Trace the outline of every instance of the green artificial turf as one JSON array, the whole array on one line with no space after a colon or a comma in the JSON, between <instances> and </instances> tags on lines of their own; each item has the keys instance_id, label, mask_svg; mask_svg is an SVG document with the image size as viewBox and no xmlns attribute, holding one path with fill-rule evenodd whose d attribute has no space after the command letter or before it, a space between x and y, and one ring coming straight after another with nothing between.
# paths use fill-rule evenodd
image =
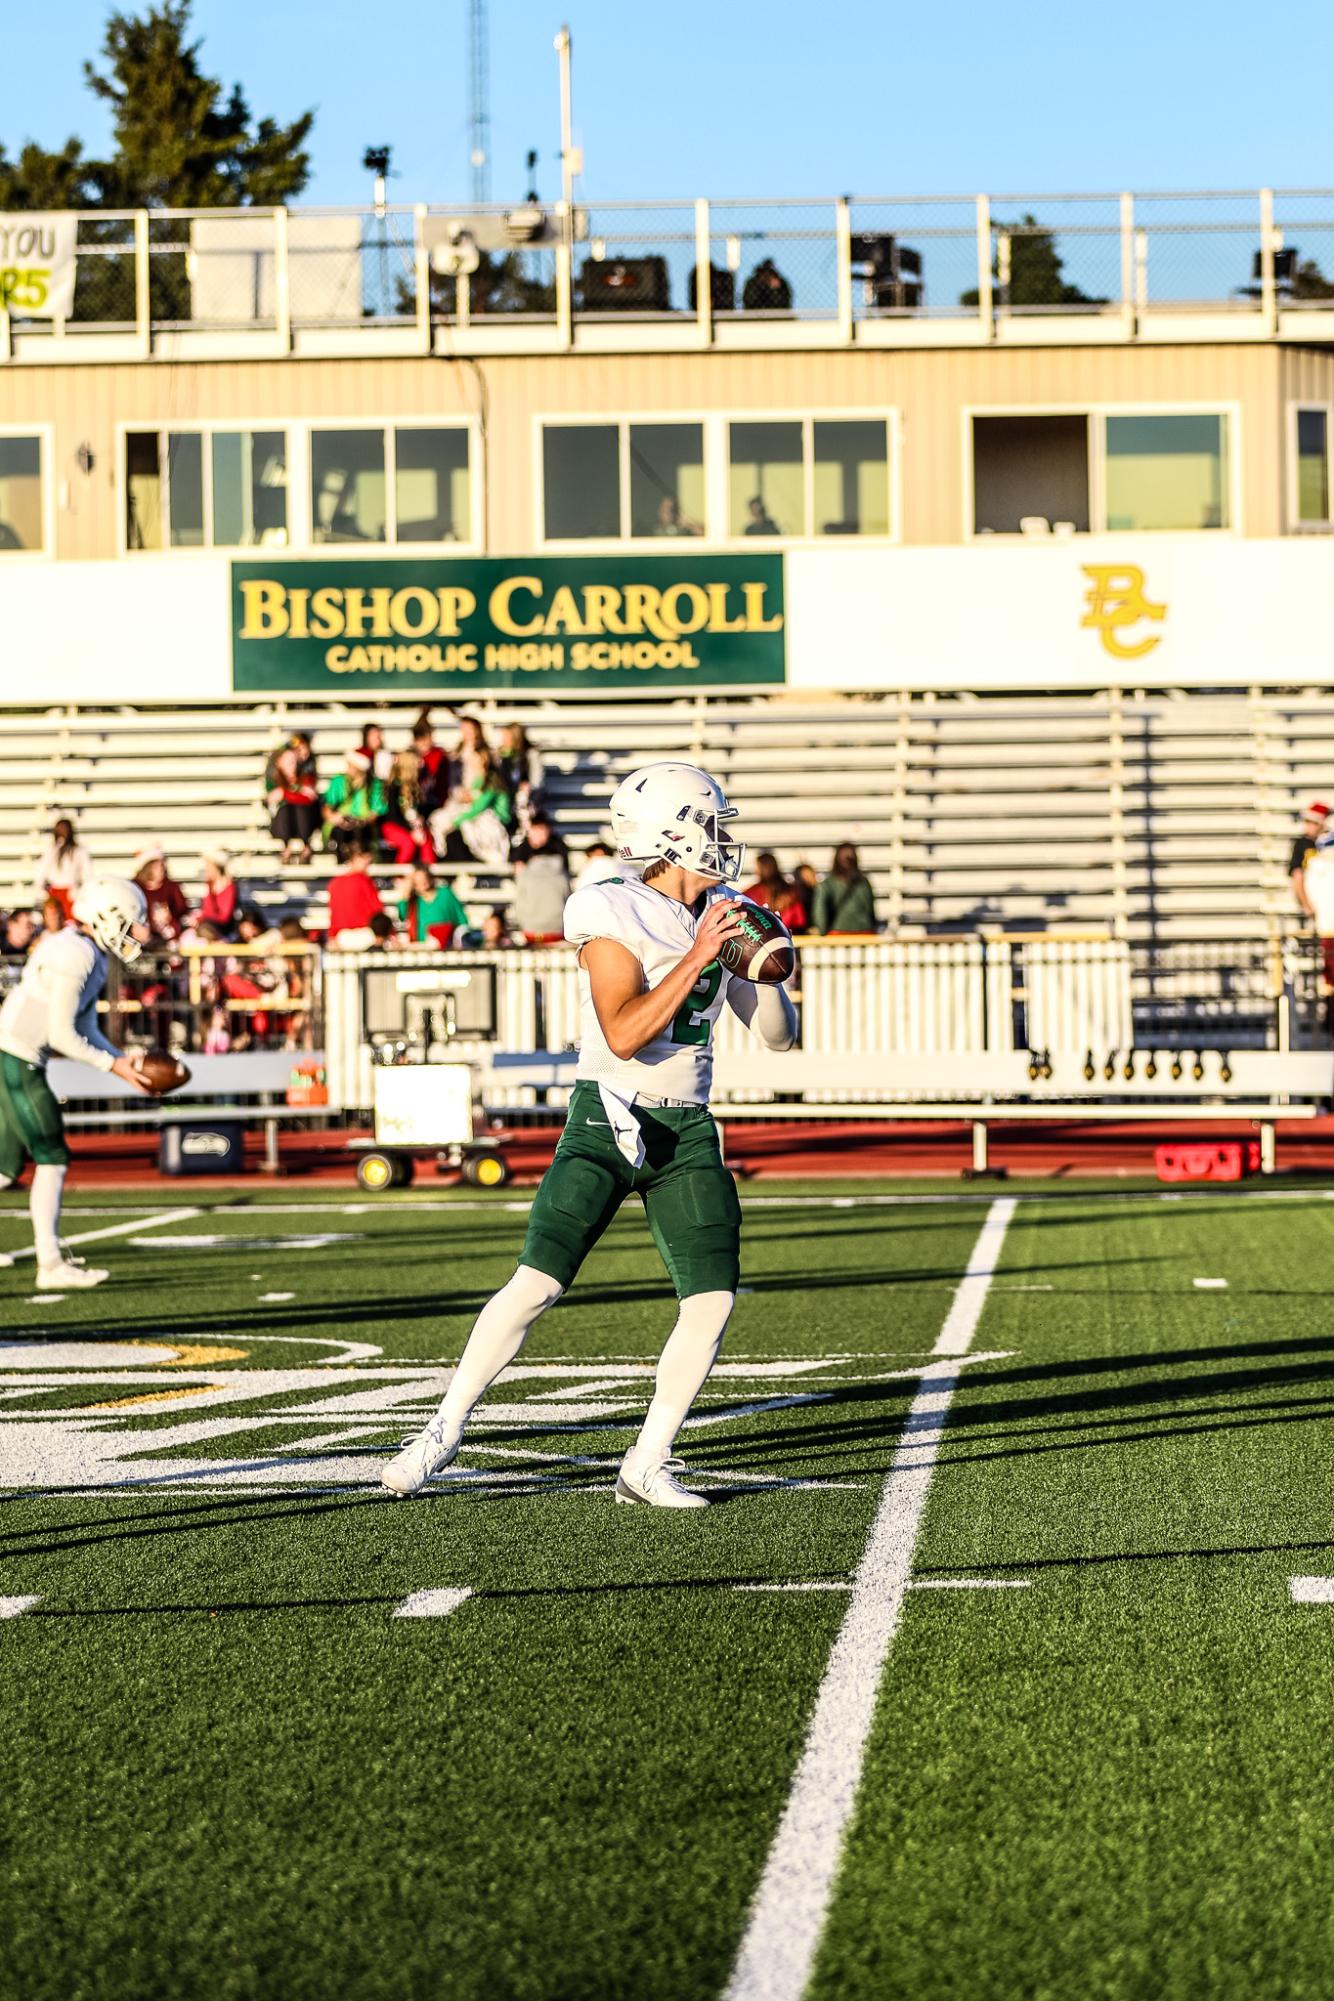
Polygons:
<instances>
[{"instance_id":1,"label":"green artificial turf","mask_svg":"<svg viewBox=\"0 0 1334 2001\"><path fill-rule=\"evenodd\" d=\"M0 1595L40 1601L0 1627L0 1993L76 1997L711 1997L723 1992L848 1599L845 1592L762 1593L739 1584L848 1581L857 1567L918 1377L953 1300L992 1193L921 1183L926 1202L866 1203L888 1184L761 1184L748 1187L743 1286L723 1359L681 1450L720 1504L693 1516L612 1507L609 1479L635 1425L673 1308L641 1217L620 1222L520 1360L465 1448L461 1478L406 1506L380 1498L374 1471L427 1410L480 1302L511 1270L527 1198L220 1196L82 1196L66 1233L136 1224L84 1250L114 1272L97 1293L34 1304L30 1260L3 1274L0 1321ZM1026 1589L910 1592L882 1682L858 1802L811 1987L820 2001L904 1996L1324 1996L1334 1927L1334 1608L1290 1604L1290 1575L1334 1573L1334 1338L1322 1325L1334 1206L1319 1189L1162 1198L1152 1190L1026 1190L1020 1196L972 1348L1005 1355L961 1371L916 1553L915 1577L1026 1580ZM473 1594L446 1619L395 1619L409 1593L453 1587ZM100 1409L168 1384L239 1392ZM21 1203L0 1206L0 1251L28 1242ZM148 1218L180 1207L200 1213L155 1230ZM73 1342L74 1367L43 1364Z\"/></svg>"}]
</instances>

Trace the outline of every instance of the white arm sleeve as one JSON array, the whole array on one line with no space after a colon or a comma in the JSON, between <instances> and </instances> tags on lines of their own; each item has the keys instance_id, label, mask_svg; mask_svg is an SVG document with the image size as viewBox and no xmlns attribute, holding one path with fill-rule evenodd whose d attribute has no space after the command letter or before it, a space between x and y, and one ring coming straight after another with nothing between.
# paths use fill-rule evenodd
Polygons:
<instances>
[{"instance_id":1,"label":"white arm sleeve","mask_svg":"<svg viewBox=\"0 0 1334 2001\"><path fill-rule=\"evenodd\" d=\"M63 1056L80 1061L103 1072L109 1072L121 1052L103 1036L95 1022L95 999L86 1010L82 1022L78 1018L81 982L48 968L46 977L48 1024L47 1037L51 1048Z\"/></svg>"},{"instance_id":2,"label":"white arm sleeve","mask_svg":"<svg viewBox=\"0 0 1334 2001\"><path fill-rule=\"evenodd\" d=\"M797 1036L797 1013L784 985L750 982L735 978L728 981L726 999L733 1012L768 1049L777 1052L790 1050L795 1044Z\"/></svg>"}]
</instances>

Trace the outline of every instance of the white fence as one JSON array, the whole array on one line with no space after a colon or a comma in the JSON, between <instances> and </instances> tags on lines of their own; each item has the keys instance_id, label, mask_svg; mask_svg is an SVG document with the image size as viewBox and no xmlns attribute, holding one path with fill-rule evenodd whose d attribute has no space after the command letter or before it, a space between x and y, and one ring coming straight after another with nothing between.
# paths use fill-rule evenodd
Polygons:
<instances>
[{"instance_id":1,"label":"white fence","mask_svg":"<svg viewBox=\"0 0 1334 2001\"><path fill-rule=\"evenodd\" d=\"M1002 1055L1028 1047L1055 1056L1126 1050L1132 1044L1130 948L1122 941L1092 938L1067 941L1018 937L994 939L815 941L801 946L797 989L801 1010L801 1046L806 1055L884 1057ZM500 953L327 954L324 963L325 1047L331 1105L357 1110L370 1105L372 1059L363 1008L363 975L393 973L406 993L436 973L460 975L495 967L497 1032L494 1041L472 1041L462 1031L451 1047L458 1058L489 1064L495 1052L560 1054L575 1047L578 1037L578 974L572 950L556 949ZM726 1013L717 1039L722 1053L746 1046L746 1031ZM531 1088L506 1089L501 1075L487 1087L491 1102L532 1102ZM818 1095L830 1103L854 1094L830 1091Z\"/></svg>"}]
</instances>

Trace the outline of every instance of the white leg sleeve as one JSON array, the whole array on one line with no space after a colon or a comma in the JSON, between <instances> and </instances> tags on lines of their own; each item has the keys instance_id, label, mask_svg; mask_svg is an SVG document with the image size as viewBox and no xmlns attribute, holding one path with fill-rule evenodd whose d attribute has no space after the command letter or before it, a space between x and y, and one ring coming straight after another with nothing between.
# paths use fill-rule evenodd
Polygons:
<instances>
[{"instance_id":1,"label":"white leg sleeve","mask_svg":"<svg viewBox=\"0 0 1334 2001\"><path fill-rule=\"evenodd\" d=\"M543 1312L561 1296L563 1289L553 1278L521 1264L507 1284L488 1302L476 1320L452 1382L436 1416L445 1435L461 1432L475 1404L503 1369L519 1355L529 1330Z\"/></svg>"},{"instance_id":2,"label":"white leg sleeve","mask_svg":"<svg viewBox=\"0 0 1334 2001\"><path fill-rule=\"evenodd\" d=\"M48 1266L60 1262L59 1228L66 1170L63 1166L37 1165L34 1169L30 1200L30 1208L38 1266Z\"/></svg>"},{"instance_id":3,"label":"white leg sleeve","mask_svg":"<svg viewBox=\"0 0 1334 2001\"><path fill-rule=\"evenodd\" d=\"M683 1422L715 1363L735 1298L728 1290L696 1294L680 1302L677 1320L662 1353L658 1367L654 1394L640 1434L626 1461L659 1463L669 1456Z\"/></svg>"}]
</instances>

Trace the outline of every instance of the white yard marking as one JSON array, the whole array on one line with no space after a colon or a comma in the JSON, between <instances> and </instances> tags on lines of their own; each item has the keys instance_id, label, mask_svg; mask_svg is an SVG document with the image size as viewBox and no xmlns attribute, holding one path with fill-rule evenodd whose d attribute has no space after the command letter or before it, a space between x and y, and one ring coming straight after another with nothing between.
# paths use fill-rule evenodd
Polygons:
<instances>
[{"instance_id":1,"label":"white yard marking","mask_svg":"<svg viewBox=\"0 0 1334 2001\"><path fill-rule=\"evenodd\" d=\"M849 1606L825 1672L785 1811L773 1842L724 2001L800 2001L808 1982L834 1886L846 1829L852 1815L881 1675L899 1624L946 1415L958 1380L958 1368L924 1381L909 1411L868 1540L854 1579ZM976 1330L1016 1201L1002 1197L991 1203L933 1353L943 1357L963 1356Z\"/></svg>"},{"instance_id":2,"label":"white yard marking","mask_svg":"<svg viewBox=\"0 0 1334 2001\"><path fill-rule=\"evenodd\" d=\"M252 1237L218 1232L210 1234L161 1234L150 1237L130 1237L132 1246L152 1248L163 1245L179 1248L206 1249L224 1248L251 1251L265 1249L300 1251L325 1248L332 1244L362 1240L364 1233L327 1233L316 1235Z\"/></svg>"},{"instance_id":3,"label":"white yard marking","mask_svg":"<svg viewBox=\"0 0 1334 2001\"><path fill-rule=\"evenodd\" d=\"M62 1240L68 1248L87 1243L120 1236L129 1236L136 1232L194 1219L201 1213L197 1208L181 1208L145 1218L139 1215L128 1221L66 1237ZM35 1247L26 1245L11 1254L14 1259L35 1257Z\"/></svg>"},{"instance_id":4,"label":"white yard marking","mask_svg":"<svg viewBox=\"0 0 1334 2001\"><path fill-rule=\"evenodd\" d=\"M82 1342L21 1339L0 1336L0 1369L76 1369L94 1372L87 1379L100 1382L106 1371L127 1368L153 1368L173 1363L180 1351L175 1346L124 1342Z\"/></svg>"},{"instance_id":5,"label":"white yard marking","mask_svg":"<svg viewBox=\"0 0 1334 2001\"><path fill-rule=\"evenodd\" d=\"M288 1291L278 1291L264 1294L259 1296L259 1303L279 1303L288 1302L294 1299L296 1295Z\"/></svg>"},{"instance_id":6,"label":"white yard marking","mask_svg":"<svg viewBox=\"0 0 1334 2001\"><path fill-rule=\"evenodd\" d=\"M14 1619L29 1611L41 1601L38 1595L0 1597L0 1620Z\"/></svg>"},{"instance_id":7,"label":"white yard marking","mask_svg":"<svg viewBox=\"0 0 1334 2001\"><path fill-rule=\"evenodd\" d=\"M1031 1588L1031 1580L970 1578L948 1579L925 1579L911 1579L908 1588L914 1590L1003 1590Z\"/></svg>"},{"instance_id":8,"label":"white yard marking","mask_svg":"<svg viewBox=\"0 0 1334 2001\"><path fill-rule=\"evenodd\" d=\"M782 1583L761 1583L741 1584L733 1587L736 1591L748 1593L773 1593L846 1592L852 1589L851 1581L814 1580Z\"/></svg>"},{"instance_id":9,"label":"white yard marking","mask_svg":"<svg viewBox=\"0 0 1334 2001\"><path fill-rule=\"evenodd\" d=\"M449 1616L472 1596L472 1588L422 1589L412 1594L397 1607L393 1616L397 1618L440 1618Z\"/></svg>"},{"instance_id":10,"label":"white yard marking","mask_svg":"<svg viewBox=\"0 0 1334 2001\"><path fill-rule=\"evenodd\" d=\"M1220 1290L1228 1288L1228 1282L1225 1278L1197 1277L1193 1279L1193 1288L1208 1290Z\"/></svg>"},{"instance_id":11,"label":"white yard marking","mask_svg":"<svg viewBox=\"0 0 1334 2001\"><path fill-rule=\"evenodd\" d=\"M1334 1577L1308 1576L1296 1576L1289 1579L1289 1593L1291 1602L1298 1604L1334 1604Z\"/></svg>"}]
</instances>

